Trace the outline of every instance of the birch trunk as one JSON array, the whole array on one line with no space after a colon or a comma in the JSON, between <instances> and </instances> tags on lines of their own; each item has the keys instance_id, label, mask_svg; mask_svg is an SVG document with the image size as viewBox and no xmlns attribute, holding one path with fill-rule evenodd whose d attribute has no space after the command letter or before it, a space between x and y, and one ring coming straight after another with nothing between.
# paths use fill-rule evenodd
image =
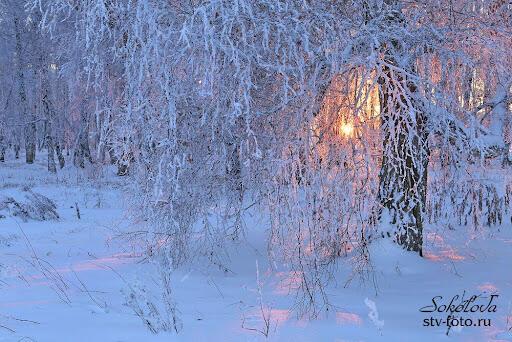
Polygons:
<instances>
[{"instance_id":1,"label":"birch trunk","mask_svg":"<svg viewBox=\"0 0 512 342\"><path fill-rule=\"evenodd\" d=\"M385 47L385 54L379 82L380 88L381 125L383 140L383 152L381 168L379 176L379 197L382 207L389 209L392 224L398 226L395 235L396 242L407 250L417 252L422 256L423 232L423 220L426 202L427 184L427 171L429 156L427 141L428 134L426 126L426 116L414 99L418 89L406 74L415 75L414 61L409 67L399 66L398 60L405 60L404 56L396 56L396 51L407 53L407 48L399 46L399 42L391 40L391 46ZM387 19L389 25L404 25L404 20L399 11L394 11ZM395 54L389 52L395 50Z\"/></svg>"},{"instance_id":2,"label":"birch trunk","mask_svg":"<svg viewBox=\"0 0 512 342\"><path fill-rule=\"evenodd\" d=\"M24 67L25 69L25 62L23 56L23 52L20 22L19 18L15 15L14 20L14 25L16 45L17 65L18 91L20 116L25 120L25 139L26 159L26 163L31 164L34 162L36 150L36 119L33 113L29 118L28 111L27 95L26 93Z\"/></svg>"}]
</instances>

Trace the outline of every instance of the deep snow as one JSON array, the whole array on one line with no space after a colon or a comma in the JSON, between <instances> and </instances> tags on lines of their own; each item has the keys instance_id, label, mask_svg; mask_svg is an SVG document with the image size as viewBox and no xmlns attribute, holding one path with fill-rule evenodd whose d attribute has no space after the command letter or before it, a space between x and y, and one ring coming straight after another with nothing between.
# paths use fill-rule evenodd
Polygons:
<instances>
[{"instance_id":1,"label":"deep snow","mask_svg":"<svg viewBox=\"0 0 512 342\"><path fill-rule=\"evenodd\" d=\"M145 260L142 236L125 234L139 229L129 218L128 196L122 190L123 180L106 171L91 170L79 172L68 167L57 176L46 173L43 161L32 166L13 160L0 164L0 194L23 199L22 187L27 187L54 200L60 217L58 221L23 221L19 218L7 216L0 221L0 341L251 341L266 340L262 334L250 328L260 330L264 328L256 283L256 262L259 269L264 312L270 312L271 327L268 341L485 341L512 340L512 228L510 224L478 231L469 231L461 226L452 231L444 227L430 227L426 233L426 258L403 252L384 240L370 247L375 268L374 279L362 283L357 277L345 288L350 272L350 259L337 272L337 282L329 290L334 308L330 314L315 321L297 319L292 311L295 277L282 265L277 265L277 272L270 273L265 247L266 221L254 212L246 216L247 236L232 252L228 272L209 267L188 267L174 272L173 290L184 328L178 335L171 333L151 334L141 321L125 303L130 286L144 284L155 298L159 298L156 284L157 272L155 266ZM446 314L435 315L418 311L422 307L431 305L433 296L443 296L444 302L465 290L466 296L497 294L497 313L484 313L469 317L491 319L491 327L452 328L447 336L447 327L424 327L424 319L446 318ZM81 219L77 218L76 203L79 207Z\"/></svg>"}]
</instances>

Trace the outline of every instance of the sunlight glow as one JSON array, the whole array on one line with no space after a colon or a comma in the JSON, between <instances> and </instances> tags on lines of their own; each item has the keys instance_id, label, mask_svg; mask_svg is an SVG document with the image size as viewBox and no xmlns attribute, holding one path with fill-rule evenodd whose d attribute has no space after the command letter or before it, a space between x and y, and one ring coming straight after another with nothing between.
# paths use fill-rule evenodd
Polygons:
<instances>
[{"instance_id":1,"label":"sunlight glow","mask_svg":"<svg viewBox=\"0 0 512 342\"><path fill-rule=\"evenodd\" d=\"M342 134L348 137L352 136L354 132L354 127L352 123L348 123L344 122L346 123L341 123L339 130L341 134Z\"/></svg>"}]
</instances>

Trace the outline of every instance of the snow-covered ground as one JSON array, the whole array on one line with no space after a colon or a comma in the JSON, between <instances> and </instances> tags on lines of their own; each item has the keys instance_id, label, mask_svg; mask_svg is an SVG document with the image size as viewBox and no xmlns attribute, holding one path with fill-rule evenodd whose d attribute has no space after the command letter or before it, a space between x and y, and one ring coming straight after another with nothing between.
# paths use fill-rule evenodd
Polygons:
<instances>
[{"instance_id":1,"label":"snow-covered ground","mask_svg":"<svg viewBox=\"0 0 512 342\"><path fill-rule=\"evenodd\" d=\"M0 341L264 341L265 324L261 312L270 318L269 341L488 341L512 341L512 230L509 218L505 226L470 232L463 228L428 227L425 258L403 252L391 245L382 242L371 247L375 271L373 280L362 282L356 278L345 287L350 274L350 261L336 272L337 286L332 286L329 291L334 309L326 316L313 321L298 319L291 309L294 301L292 289L297 279L283 266L277 265L277 272L269 272L265 248L266 221L255 214L246 217L248 234L232 256L229 270L221 270L189 267L175 272L172 286L183 328L178 335L171 333L152 334L125 301L131 287L144 283L150 296L159 297L156 284L157 268L145 260L143 244L138 236L128 239L126 233L137 231L137 225L128 218L128 198L121 189L123 180L105 171L91 170L80 173L70 167L57 176L48 174L43 163L28 166L20 162L9 161L0 165L0 197L9 196L22 201L28 188L53 200L57 204L58 220L36 221L8 215L0 220ZM490 319L491 327L450 328L449 334L445 323L439 327L423 326L431 319L445 319L448 314L420 312L420 308L433 305L432 298L438 295L437 304L449 303L452 297L465 293L465 299L473 295L482 295L475 303L486 306L491 294L498 294L491 303L496 305L496 312L463 313L464 318ZM261 297L258 293L256 265L258 265Z\"/></svg>"}]
</instances>

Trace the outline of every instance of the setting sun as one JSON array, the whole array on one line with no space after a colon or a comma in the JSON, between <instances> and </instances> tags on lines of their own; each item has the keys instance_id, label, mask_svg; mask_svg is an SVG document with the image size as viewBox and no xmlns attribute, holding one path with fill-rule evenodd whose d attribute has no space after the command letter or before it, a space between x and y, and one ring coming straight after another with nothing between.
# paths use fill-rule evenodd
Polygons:
<instances>
[{"instance_id":1,"label":"setting sun","mask_svg":"<svg viewBox=\"0 0 512 342\"><path fill-rule=\"evenodd\" d=\"M340 126L340 133L346 136L352 136L354 131L354 126L350 123L342 123Z\"/></svg>"}]
</instances>

